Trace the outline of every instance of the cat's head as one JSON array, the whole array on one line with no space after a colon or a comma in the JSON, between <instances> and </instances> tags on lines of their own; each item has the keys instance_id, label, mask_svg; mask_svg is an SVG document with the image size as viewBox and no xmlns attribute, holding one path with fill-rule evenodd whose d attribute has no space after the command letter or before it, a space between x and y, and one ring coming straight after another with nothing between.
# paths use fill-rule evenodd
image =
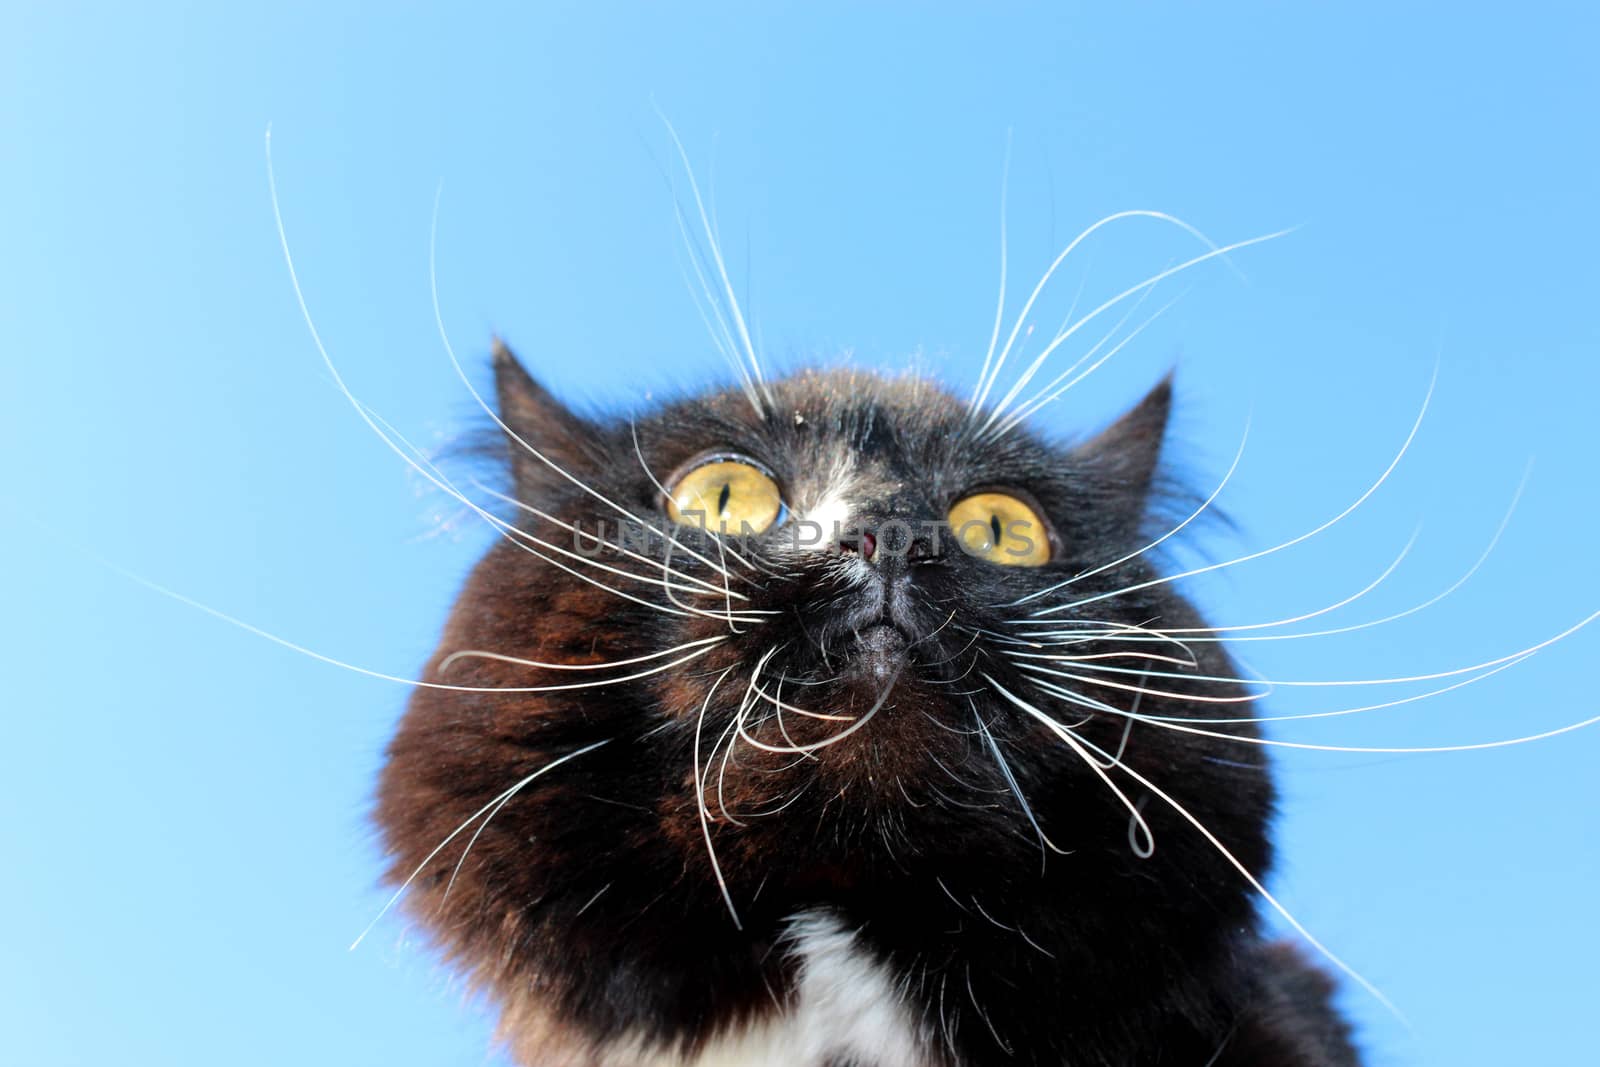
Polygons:
<instances>
[{"instance_id":1,"label":"cat's head","mask_svg":"<svg viewBox=\"0 0 1600 1067\"><path fill-rule=\"evenodd\" d=\"M501 983L523 956L544 961L597 931L630 929L655 946L662 915L706 938L774 924L804 905L894 893L896 885L999 883L1007 892L1052 894L1086 943L1137 947L1142 936L1108 917L1113 909L1164 942L1248 921L1246 887L1167 805L1109 767L1135 768L1219 834L1248 867L1264 868L1270 788L1256 748L1136 725L1118 712L1214 719L1244 715L1231 668L1217 643L1164 636L1204 624L1152 567L1148 521L1172 392L1165 381L1111 427L1079 444L1058 444L1020 427L992 433L966 403L925 378L830 370L668 402L635 419L590 420L567 410L502 349L496 359L499 412L510 450L509 525L468 581L395 743L379 806L397 881L413 874L414 912L474 968Z\"/></svg>"}]
</instances>

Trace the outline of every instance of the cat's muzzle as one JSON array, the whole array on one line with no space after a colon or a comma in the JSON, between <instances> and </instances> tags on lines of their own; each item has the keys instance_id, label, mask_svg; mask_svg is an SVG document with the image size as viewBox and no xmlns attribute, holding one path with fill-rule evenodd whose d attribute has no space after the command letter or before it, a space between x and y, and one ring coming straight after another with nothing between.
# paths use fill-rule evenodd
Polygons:
<instances>
[{"instance_id":1,"label":"cat's muzzle","mask_svg":"<svg viewBox=\"0 0 1600 1067\"><path fill-rule=\"evenodd\" d=\"M879 685L887 685L900 673L907 661L911 640L898 626L887 622L878 622L855 632L856 653L855 666L859 672Z\"/></svg>"}]
</instances>

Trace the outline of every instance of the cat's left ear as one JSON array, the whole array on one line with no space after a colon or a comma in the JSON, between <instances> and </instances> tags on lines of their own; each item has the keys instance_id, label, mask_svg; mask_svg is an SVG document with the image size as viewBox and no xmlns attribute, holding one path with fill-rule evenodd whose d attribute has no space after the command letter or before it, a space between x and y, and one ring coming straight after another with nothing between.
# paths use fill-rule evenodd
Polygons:
<instances>
[{"instance_id":1,"label":"cat's left ear","mask_svg":"<svg viewBox=\"0 0 1600 1067\"><path fill-rule=\"evenodd\" d=\"M1073 456L1087 468L1101 485L1142 504L1149 494L1160 460L1170 414L1173 390L1172 377L1170 372L1132 409L1096 437L1074 450Z\"/></svg>"},{"instance_id":2,"label":"cat's left ear","mask_svg":"<svg viewBox=\"0 0 1600 1067\"><path fill-rule=\"evenodd\" d=\"M493 361L500 420L505 426L517 496L528 503L545 497L550 490L569 483L551 464L581 480L588 482L603 459L600 455L600 431L591 422L575 414L530 375L510 349L496 337L493 348Z\"/></svg>"}]
</instances>

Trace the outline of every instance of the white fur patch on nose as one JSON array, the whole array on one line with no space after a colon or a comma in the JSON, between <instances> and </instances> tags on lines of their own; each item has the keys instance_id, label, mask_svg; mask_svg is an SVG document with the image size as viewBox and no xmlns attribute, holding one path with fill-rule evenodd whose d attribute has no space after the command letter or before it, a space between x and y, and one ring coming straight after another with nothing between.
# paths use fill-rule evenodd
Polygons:
<instances>
[{"instance_id":1,"label":"white fur patch on nose","mask_svg":"<svg viewBox=\"0 0 1600 1067\"><path fill-rule=\"evenodd\" d=\"M851 524L852 509L842 492L834 491L824 496L817 504L802 514L796 516L797 522L806 524L801 535L799 547L816 551L828 551L834 546L838 532L849 528Z\"/></svg>"},{"instance_id":2,"label":"white fur patch on nose","mask_svg":"<svg viewBox=\"0 0 1600 1067\"><path fill-rule=\"evenodd\" d=\"M838 460L816 480L826 486L815 500L802 509L797 509L793 517L795 522L794 543L799 550L817 552L828 552L834 549L839 534L851 527L855 510L852 489L855 478L853 464L847 458Z\"/></svg>"}]
</instances>

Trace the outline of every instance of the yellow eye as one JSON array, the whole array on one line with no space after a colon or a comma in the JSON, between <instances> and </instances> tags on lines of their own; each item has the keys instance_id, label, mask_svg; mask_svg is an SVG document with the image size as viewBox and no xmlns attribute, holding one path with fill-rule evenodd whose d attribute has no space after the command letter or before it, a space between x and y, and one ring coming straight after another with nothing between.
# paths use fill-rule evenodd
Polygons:
<instances>
[{"instance_id":1,"label":"yellow eye","mask_svg":"<svg viewBox=\"0 0 1600 1067\"><path fill-rule=\"evenodd\" d=\"M782 514L783 504L778 486L768 474L750 463L731 459L717 459L691 469L672 485L666 503L667 514L674 522L734 535L760 533L772 526Z\"/></svg>"},{"instance_id":2,"label":"yellow eye","mask_svg":"<svg viewBox=\"0 0 1600 1067\"><path fill-rule=\"evenodd\" d=\"M1042 519L1030 506L1014 496L997 492L981 492L961 499L949 510L948 520L951 533L965 552L996 564L1018 566L1040 566L1050 560L1050 546L1047 531Z\"/></svg>"}]
</instances>

